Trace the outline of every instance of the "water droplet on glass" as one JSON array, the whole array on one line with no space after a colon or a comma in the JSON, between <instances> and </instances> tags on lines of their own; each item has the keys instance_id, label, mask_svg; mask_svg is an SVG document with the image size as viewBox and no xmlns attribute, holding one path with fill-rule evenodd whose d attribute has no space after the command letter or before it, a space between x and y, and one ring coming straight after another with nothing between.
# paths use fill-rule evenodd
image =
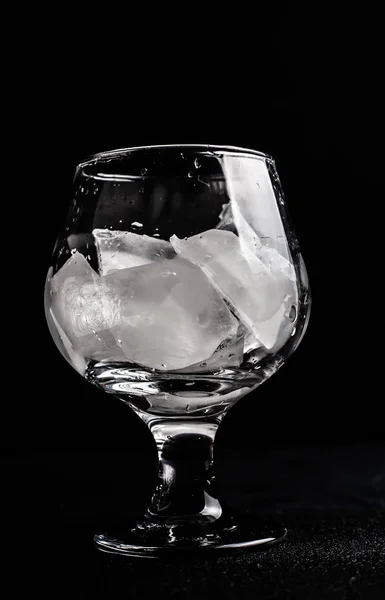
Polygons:
<instances>
[{"instance_id":1,"label":"water droplet on glass","mask_svg":"<svg viewBox=\"0 0 385 600\"><path fill-rule=\"evenodd\" d=\"M186 405L185 409L187 413L188 412L190 411L190 405Z\"/></svg>"},{"instance_id":2,"label":"water droplet on glass","mask_svg":"<svg viewBox=\"0 0 385 600\"><path fill-rule=\"evenodd\" d=\"M200 159L197 156L194 161L194 165L196 169L199 169L201 165Z\"/></svg>"},{"instance_id":3,"label":"water droplet on glass","mask_svg":"<svg viewBox=\"0 0 385 600\"><path fill-rule=\"evenodd\" d=\"M143 168L140 173L143 177L147 172L148 170L147 168Z\"/></svg>"},{"instance_id":4,"label":"water droplet on glass","mask_svg":"<svg viewBox=\"0 0 385 600\"><path fill-rule=\"evenodd\" d=\"M143 224L139 222L136 221L131 223L131 227L139 228L143 228Z\"/></svg>"},{"instance_id":5,"label":"water droplet on glass","mask_svg":"<svg viewBox=\"0 0 385 600\"><path fill-rule=\"evenodd\" d=\"M289 315L289 320L292 322L294 322L296 318L297 310L296 312L296 307L293 305L290 310Z\"/></svg>"}]
</instances>

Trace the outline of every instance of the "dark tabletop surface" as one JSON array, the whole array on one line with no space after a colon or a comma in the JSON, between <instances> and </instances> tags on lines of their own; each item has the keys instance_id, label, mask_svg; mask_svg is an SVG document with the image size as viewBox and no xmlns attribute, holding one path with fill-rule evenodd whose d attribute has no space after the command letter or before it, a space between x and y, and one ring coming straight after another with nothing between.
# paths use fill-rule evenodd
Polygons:
<instances>
[{"instance_id":1,"label":"dark tabletop surface","mask_svg":"<svg viewBox=\"0 0 385 600\"><path fill-rule=\"evenodd\" d=\"M68 453L3 453L1 463L4 484L2 497L1 526L13 575L13 598L23 597L20 586L31 593L54 599L115 598L167 598L270 598L301 599L348 598L383 599L385 591L385 444L378 442L327 444L270 444L262 450L245 444L234 451L219 446L216 459L217 477L221 492L231 507L247 515L260 515L281 520L288 528L288 536L282 543L264 552L242 552L238 555L173 561L129 559L98 553L93 546L92 535L95 530L107 526L113 515L123 513L138 514L144 509L154 481L155 465L153 454L140 459L132 452Z\"/></svg>"}]
</instances>

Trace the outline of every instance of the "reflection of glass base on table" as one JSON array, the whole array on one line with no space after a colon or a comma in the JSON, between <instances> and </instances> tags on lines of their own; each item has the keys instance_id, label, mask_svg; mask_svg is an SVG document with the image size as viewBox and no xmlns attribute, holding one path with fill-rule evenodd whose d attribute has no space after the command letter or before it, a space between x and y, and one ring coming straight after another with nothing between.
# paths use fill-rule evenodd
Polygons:
<instances>
[{"instance_id":1,"label":"reflection of glass base on table","mask_svg":"<svg viewBox=\"0 0 385 600\"><path fill-rule=\"evenodd\" d=\"M134 526L110 535L96 534L94 540L96 545L99 550L109 553L149 558L184 555L193 553L198 550L205 554L213 552L228 553L246 549L258 550L265 550L285 537L287 532L285 527L277 522L261 520L248 516L247 518L235 516L222 516L215 521L206 525L188 524L163 524L144 519L138 522Z\"/></svg>"}]
</instances>

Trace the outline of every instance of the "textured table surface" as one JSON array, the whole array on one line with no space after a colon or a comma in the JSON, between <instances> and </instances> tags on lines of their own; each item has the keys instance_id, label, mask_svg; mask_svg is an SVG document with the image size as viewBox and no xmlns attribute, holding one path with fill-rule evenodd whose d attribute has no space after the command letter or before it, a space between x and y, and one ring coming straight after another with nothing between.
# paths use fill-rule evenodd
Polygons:
<instances>
[{"instance_id":1,"label":"textured table surface","mask_svg":"<svg viewBox=\"0 0 385 600\"><path fill-rule=\"evenodd\" d=\"M247 447L230 454L224 452L217 460L217 470L220 487L229 504L246 514L278 518L285 523L290 531L285 541L265 552L243 552L235 556L214 557L209 560L192 559L169 562L154 560L126 559L98 553L93 547L92 532L108 521L114 511L140 512L146 503L152 480L152 464L145 482L141 486L142 466L132 464L131 477L138 482L134 494L129 485L119 484L128 456L108 454L98 456L84 453L73 455L2 455L2 469L5 481L1 522L7 541L14 577L14 598L20 597L16 591L19 585L40 596L55 599L112 598L120 596L126 598L269 598L302 599L347 598L384 599L385 592L385 445L377 443L351 445L272 447L257 459Z\"/></svg>"}]
</instances>

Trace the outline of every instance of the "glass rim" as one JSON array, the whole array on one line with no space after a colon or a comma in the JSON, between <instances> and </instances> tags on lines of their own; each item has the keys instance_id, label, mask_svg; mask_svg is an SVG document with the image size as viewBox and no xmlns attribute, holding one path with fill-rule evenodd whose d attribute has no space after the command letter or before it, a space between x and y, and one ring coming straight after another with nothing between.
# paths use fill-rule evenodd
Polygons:
<instances>
[{"instance_id":1,"label":"glass rim","mask_svg":"<svg viewBox=\"0 0 385 600\"><path fill-rule=\"evenodd\" d=\"M225 154L228 155L235 154L247 157L258 157L273 160L272 156L264 152L253 149L238 146L211 144L157 144L155 145L146 145L127 147L99 152L86 157L79 163L77 167L82 168L96 163L100 160L117 157L126 154L128 156L132 153L143 151L159 150L166 149L179 149L182 153L183 150L196 152L197 154L208 153L221 155Z\"/></svg>"}]
</instances>

